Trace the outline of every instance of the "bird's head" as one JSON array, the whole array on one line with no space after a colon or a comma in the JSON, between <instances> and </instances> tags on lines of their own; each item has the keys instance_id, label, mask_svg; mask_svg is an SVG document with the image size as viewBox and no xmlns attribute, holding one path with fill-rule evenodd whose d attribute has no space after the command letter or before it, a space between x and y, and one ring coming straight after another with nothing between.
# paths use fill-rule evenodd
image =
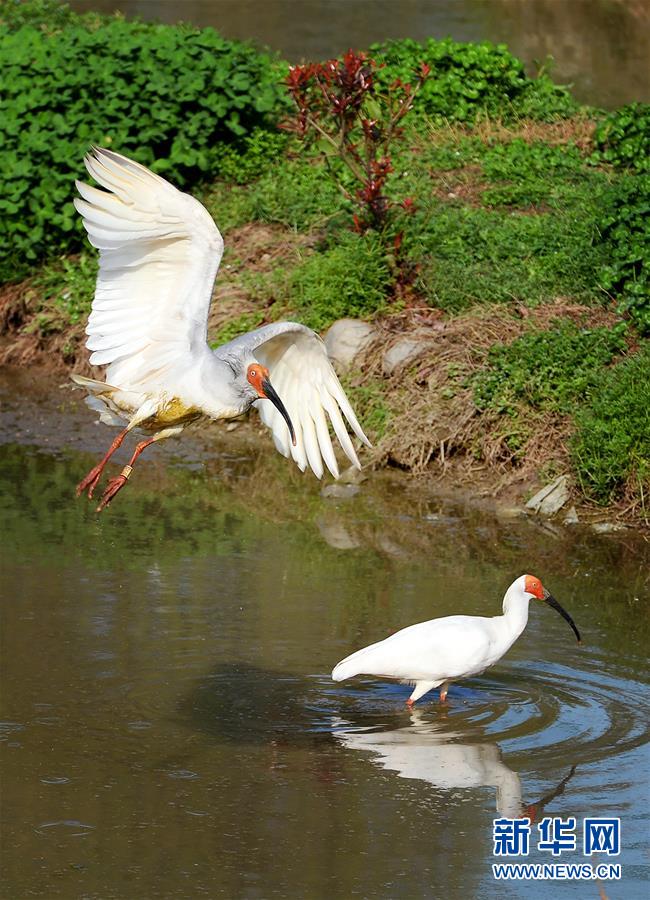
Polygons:
<instances>
[{"instance_id":1,"label":"bird's head","mask_svg":"<svg viewBox=\"0 0 650 900\"><path fill-rule=\"evenodd\" d=\"M261 399L270 400L286 421L294 447L296 442L294 428L289 415L282 401L271 384L268 368L255 361L245 364L245 392L251 403Z\"/></svg>"},{"instance_id":2,"label":"bird's head","mask_svg":"<svg viewBox=\"0 0 650 900\"><path fill-rule=\"evenodd\" d=\"M520 578L522 590L527 599L535 599L543 601L558 612L568 623L572 629L579 644L581 640L580 634L572 618L566 611L543 585L539 579L532 575L526 574Z\"/></svg>"}]
</instances>

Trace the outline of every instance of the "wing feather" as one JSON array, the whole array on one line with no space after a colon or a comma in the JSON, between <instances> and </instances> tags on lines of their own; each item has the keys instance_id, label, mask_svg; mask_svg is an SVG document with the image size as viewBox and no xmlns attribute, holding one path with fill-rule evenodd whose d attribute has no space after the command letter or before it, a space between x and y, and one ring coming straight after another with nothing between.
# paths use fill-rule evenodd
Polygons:
<instances>
[{"instance_id":1,"label":"wing feather","mask_svg":"<svg viewBox=\"0 0 650 900\"><path fill-rule=\"evenodd\" d=\"M309 466L319 479L324 473L323 461L334 477L338 477L339 471L327 421L328 416L335 434L348 459L359 469L360 464L345 423L346 419L358 440L370 446L328 358L324 343L315 332L298 323L285 322L265 326L235 339L214 352L223 359L249 357L268 367L271 382L286 408L294 426L296 441L292 446L287 426L282 416L270 401L262 400L256 403L262 422L271 429L276 448L285 456L291 456L302 471Z\"/></svg>"},{"instance_id":2,"label":"wing feather","mask_svg":"<svg viewBox=\"0 0 650 900\"><path fill-rule=\"evenodd\" d=\"M186 366L197 352L206 350L207 322L212 289L223 251L223 240L208 212L198 202L143 166L112 151L94 148L85 160L87 170L104 190L78 182L75 205L82 217L90 243L100 251L100 265L92 311L87 325L88 347L92 352L91 364L107 364L106 381L121 388L151 388L173 369Z\"/></svg>"}]
</instances>

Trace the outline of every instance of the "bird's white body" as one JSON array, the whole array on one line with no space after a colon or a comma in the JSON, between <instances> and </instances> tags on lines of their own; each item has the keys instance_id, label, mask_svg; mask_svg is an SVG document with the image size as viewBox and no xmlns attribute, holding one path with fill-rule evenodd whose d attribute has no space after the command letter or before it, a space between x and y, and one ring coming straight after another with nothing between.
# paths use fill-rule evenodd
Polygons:
<instances>
[{"instance_id":1,"label":"bird's white body","mask_svg":"<svg viewBox=\"0 0 650 900\"><path fill-rule=\"evenodd\" d=\"M372 675L416 684L409 699L411 704L433 688L444 685L443 693L446 697L446 683L479 674L499 660L518 638L527 624L529 601L533 595L525 590L527 576L521 576L510 587L503 598L503 615L492 617L457 615L432 620L406 627L386 639L355 652L339 663L332 672L333 681L342 681L357 675Z\"/></svg>"},{"instance_id":2,"label":"bird's white body","mask_svg":"<svg viewBox=\"0 0 650 900\"><path fill-rule=\"evenodd\" d=\"M87 170L105 191L77 181L80 198L75 200L92 244L100 253L97 286L87 329L91 365L106 366L105 381L72 376L89 393L88 402L105 423L147 430L155 440L177 434L189 423L205 417L217 420L236 417L256 405L281 454L292 457L303 472L308 467L320 478L326 466L336 478L339 471L329 431L330 423L348 459L359 468L359 461L346 427L346 419L357 438L368 443L328 358L323 341L316 333L296 322L275 323L254 330L212 351L207 342L207 324L213 286L224 249L223 239L206 208L145 167L112 151L95 148L85 159ZM78 486L91 494L107 458ZM272 391L264 392L260 377Z\"/></svg>"}]
</instances>

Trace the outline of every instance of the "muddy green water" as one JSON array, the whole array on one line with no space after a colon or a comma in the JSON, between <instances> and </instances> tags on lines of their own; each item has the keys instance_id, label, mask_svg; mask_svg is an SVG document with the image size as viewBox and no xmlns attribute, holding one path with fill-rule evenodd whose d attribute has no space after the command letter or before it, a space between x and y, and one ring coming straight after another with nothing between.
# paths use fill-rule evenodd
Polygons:
<instances>
[{"instance_id":1,"label":"muddy green water","mask_svg":"<svg viewBox=\"0 0 650 900\"><path fill-rule=\"evenodd\" d=\"M556 81L571 84L579 101L609 108L635 100L650 100L650 6L647 0L217 0L70 0L70 5L77 10L124 11L127 15L173 23L180 19L202 26L212 25L228 38L250 39L279 51L288 60L323 59L343 52L350 47L366 48L373 42L406 37L419 39L452 37L456 40L505 42L525 62L531 75L550 55L555 60L553 74Z\"/></svg>"},{"instance_id":2,"label":"muddy green water","mask_svg":"<svg viewBox=\"0 0 650 900\"><path fill-rule=\"evenodd\" d=\"M552 535L533 522L498 519L465 506L429 498L402 478L374 476L348 501L322 499L316 481L293 470L261 435L257 447L223 435L207 445L194 436L156 450L104 516L97 517L87 502L74 501L74 487L112 435L53 380L36 384L0 378L0 509L3 533L0 607L2 644L2 816L1 897L6 898L254 898L581 897L639 898L647 896L648 775L647 724L648 558L642 541L559 531ZM433 697L406 712L407 687L370 680L333 684L328 676L334 663L352 650L409 623L455 612L497 614L507 584L525 570L538 575L576 618L585 642L578 648L567 625L547 607L534 607L527 630L502 662L479 678L452 687L446 710ZM584 816L622 817L621 883L495 883L491 875L493 818L518 815L525 811L538 821L546 815L578 818L579 847ZM580 850L562 854L561 862L584 862ZM534 847L530 861L550 861Z\"/></svg>"}]
</instances>

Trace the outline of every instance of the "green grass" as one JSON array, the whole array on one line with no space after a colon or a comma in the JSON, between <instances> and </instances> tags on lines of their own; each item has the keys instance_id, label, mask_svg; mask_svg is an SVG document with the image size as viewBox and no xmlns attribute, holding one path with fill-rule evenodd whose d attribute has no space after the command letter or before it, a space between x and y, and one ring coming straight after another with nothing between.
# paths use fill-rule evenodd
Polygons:
<instances>
[{"instance_id":1,"label":"green grass","mask_svg":"<svg viewBox=\"0 0 650 900\"><path fill-rule=\"evenodd\" d=\"M302 231L324 226L345 208L346 203L339 190L321 166L309 159L293 159L282 157L265 166L259 177L244 185L218 182L205 194L203 201L220 228L224 232L252 221L279 224L288 228Z\"/></svg>"},{"instance_id":2,"label":"green grass","mask_svg":"<svg viewBox=\"0 0 650 900\"><path fill-rule=\"evenodd\" d=\"M342 378L342 383L346 393L359 419L363 423L363 427L370 440L375 443L381 440L385 433L392 416L392 411L386 400L384 385L380 380L367 381L362 384L356 384L353 376L349 375Z\"/></svg>"},{"instance_id":3,"label":"green grass","mask_svg":"<svg viewBox=\"0 0 650 900\"><path fill-rule=\"evenodd\" d=\"M259 312L253 313L245 313L232 319L218 331L211 342L211 346L215 348L234 339L239 336L262 325L264 318L264 313Z\"/></svg>"},{"instance_id":4,"label":"green grass","mask_svg":"<svg viewBox=\"0 0 650 900\"><path fill-rule=\"evenodd\" d=\"M71 324L74 325L85 319L89 315L94 294L98 268L96 252L92 251L85 251L78 256L59 258L45 264L37 273L32 282L32 288L38 298L39 329L44 333L61 330Z\"/></svg>"},{"instance_id":5,"label":"green grass","mask_svg":"<svg viewBox=\"0 0 650 900\"><path fill-rule=\"evenodd\" d=\"M569 210L564 213L550 213L527 216L460 205L439 204L414 217L410 233L405 240L406 253L419 271L418 285L430 305L452 312L458 312L478 304L517 302L532 306L559 296L567 296L586 302L602 298L597 282L603 255L593 245L594 214L586 210Z\"/></svg>"},{"instance_id":6,"label":"green grass","mask_svg":"<svg viewBox=\"0 0 650 900\"><path fill-rule=\"evenodd\" d=\"M492 347L489 353L487 367L476 375L473 382L474 401L480 410L490 409L500 413L513 414L523 404L533 409L565 414L574 409L577 401L584 397L597 380L601 370L626 349L624 324L613 328L581 328L571 321L558 319L549 330L532 330L507 345L499 344Z\"/></svg>"},{"instance_id":7,"label":"green grass","mask_svg":"<svg viewBox=\"0 0 650 900\"><path fill-rule=\"evenodd\" d=\"M254 297L268 305L271 300L273 318L290 315L315 330L322 331L336 320L345 317L367 317L386 310L392 283L390 260L381 237L373 233L362 235L347 231L339 231L324 248L301 258L294 267L277 269L268 274L248 277L246 281Z\"/></svg>"},{"instance_id":8,"label":"green grass","mask_svg":"<svg viewBox=\"0 0 650 900\"><path fill-rule=\"evenodd\" d=\"M591 390L587 401L576 414L576 432L572 445L573 462L585 494L600 503L610 502L627 490L647 504L650 487L650 380L650 344L645 343L635 355L614 367L600 372Z\"/></svg>"}]
</instances>

